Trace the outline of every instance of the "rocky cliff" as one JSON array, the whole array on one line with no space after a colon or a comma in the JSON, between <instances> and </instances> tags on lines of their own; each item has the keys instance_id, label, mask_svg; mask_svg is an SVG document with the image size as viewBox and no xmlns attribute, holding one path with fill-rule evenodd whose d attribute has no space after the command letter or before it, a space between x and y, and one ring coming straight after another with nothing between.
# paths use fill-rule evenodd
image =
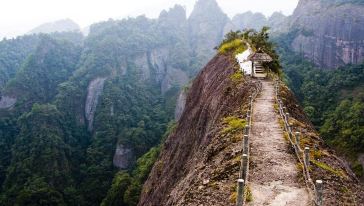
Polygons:
<instances>
[{"instance_id":1,"label":"rocky cliff","mask_svg":"<svg viewBox=\"0 0 364 206\"><path fill-rule=\"evenodd\" d=\"M233 17L232 21L237 28L241 30L246 29L252 29L259 30L264 26L268 26L268 19L261 13L254 13L250 11L240 14L237 15Z\"/></svg>"},{"instance_id":2,"label":"rocky cliff","mask_svg":"<svg viewBox=\"0 0 364 206\"><path fill-rule=\"evenodd\" d=\"M291 17L290 22L291 31L295 31L296 33L291 45L295 52L303 53L305 57L321 67L333 69L345 64L357 64L364 61L364 5L353 1L338 1L310 0L300 0L299 4Z\"/></svg>"},{"instance_id":3,"label":"rocky cliff","mask_svg":"<svg viewBox=\"0 0 364 206\"><path fill-rule=\"evenodd\" d=\"M245 121L249 97L258 85L255 81L247 77L237 80L231 77L238 71L238 66L232 57L228 55L216 55L198 75L188 91L185 107L175 129L166 140L160 155L143 187L139 206L168 205L235 205L235 193L240 165L242 135L236 127L237 122L232 126L231 121ZM314 149L312 153L311 179L315 180L320 179L325 182L324 197L326 205L359 205L363 200L363 186L358 181L353 173L346 165L347 163L336 156L334 151L327 147L317 133L299 105L293 94L283 83L280 89L280 95L291 116L291 122L295 131L301 131L303 135L301 138L302 148L307 145ZM255 199L253 198L253 204L261 205L259 200L263 199L273 204L277 203L282 204L296 198L302 198L292 190L280 188L278 194L273 194L268 197L264 195L283 182L295 181L301 188L305 188L305 183L301 171L302 167L295 158L292 148L285 140L285 133L279 133L280 144L269 147L273 154L285 152L281 160L274 163L272 154L267 156L256 151L268 149L261 145L253 142L258 140L252 138L250 166L252 173L248 175L251 180L248 187L252 189L253 195L263 194ZM276 176L259 176L261 165L265 163L270 168L282 168L288 173L282 176L282 171ZM256 183L263 180L272 183L265 185L265 189L256 190ZM254 111L259 113L260 119L252 123L259 125L265 117L264 112L255 111L255 107ZM252 131L255 138L266 131L257 132L258 125ZM281 162L290 157L292 163L290 167ZM295 171L296 175L288 176L289 171ZM277 195L286 190L287 196ZM269 98L274 99L272 90ZM305 202L313 201L306 197ZM300 205L305 205L303 198ZM267 144L265 138L258 141L263 141ZM274 113L273 102L271 111ZM269 97L260 97L261 100ZM268 81L264 84L272 84ZM272 139L272 145L276 143Z\"/></svg>"},{"instance_id":4,"label":"rocky cliff","mask_svg":"<svg viewBox=\"0 0 364 206\"><path fill-rule=\"evenodd\" d=\"M239 153L239 140L231 136L227 135L221 132L224 124L222 120L225 117L234 115L241 116L240 106L247 101L249 96L257 85L249 81L243 80L235 82L230 78L238 69L234 59L228 56L218 55L210 61L207 65L199 74L192 84L187 96L186 105L176 129L168 138L165 143L159 159L156 163L144 187L141 199L139 205L198 205L202 204L215 205L220 205L226 203L231 194L231 188L234 188L235 182L239 168L239 161L235 159Z\"/></svg>"},{"instance_id":5,"label":"rocky cliff","mask_svg":"<svg viewBox=\"0 0 364 206\"><path fill-rule=\"evenodd\" d=\"M201 66L205 64L214 54L214 48L219 44L222 39L224 35L225 25L230 21L228 17L221 9L215 0L198 0L188 20L189 25L190 43L192 53L198 55L197 61L201 61Z\"/></svg>"}]
</instances>

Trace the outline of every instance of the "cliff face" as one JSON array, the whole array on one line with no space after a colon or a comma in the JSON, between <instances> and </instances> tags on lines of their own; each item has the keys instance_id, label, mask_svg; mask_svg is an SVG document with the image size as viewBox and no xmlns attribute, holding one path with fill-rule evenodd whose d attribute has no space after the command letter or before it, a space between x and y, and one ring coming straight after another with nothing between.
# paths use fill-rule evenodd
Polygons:
<instances>
[{"instance_id":1,"label":"cliff face","mask_svg":"<svg viewBox=\"0 0 364 206\"><path fill-rule=\"evenodd\" d=\"M193 11L190 16L188 20L189 26L190 41L191 51L198 55L198 60L203 62L201 66L205 64L206 58L209 59L213 56L214 52L213 48L217 46L223 38L225 27L230 20L224 12L220 8L215 0L199 0L196 4Z\"/></svg>"},{"instance_id":2,"label":"cliff face","mask_svg":"<svg viewBox=\"0 0 364 206\"><path fill-rule=\"evenodd\" d=\"M339 3L321 0L301 0L290 20L291 30L298 31L291 45L295 52L302 52L306 57L319 66L327 68L336 68L345 64L357 64L364 61L364 8L363 4L357 3L347 3L343 2Z\"/></svg>"},{"instance_id":3,"label":"cliff face","mask_svg":"<svg viewBox=\"0 0 364 206\"><path fill-rule=\"evenodd\" d=\"M259 30L264 26L268 26L268 19L261 13L253 13L250 11L248 12L247 12L234 16L232 20L235 26L241 30L244 29L252 29Z\"/></svg>"},{"instance_id":4,"label":"cliff face","mask_svg":"<svg viewBox=\"0 0 364 206\"><path fill-rule=\"evenodd\" d=\"M246 77L241 81L232 80L231 76L235 73L238 68L234 60L230 57L222 55L216 55L199 74L193 82L188 92L185 107L177 126L164 143L161 153L144 185L139 204L140 206L169 205L235 205L235 191L240 165L242 135L238 132L231 132L228 128L227 119L234 117L245 120L249 97L257 87L257 83ZM301 149L307 146L314 148L311 154L312 162L310 174L313 180L323 180L325 184L324 195L325 205L346 205L363 201L363 187L357 180L352 171L348 168L347 163L336 156L334 151L327 147L317 133L299 105L293 94L283 83L280 88L280 95L291 116L290 120L295 131L301 131ZM269 161L273 156L265 156L258 152L262 146L253 142L262 131L254 131L254 125L262 124L256 119L257 123L253 118L252 138L250 166L252 171L249 175L251 188L253 193L253 205L257 193L252 185L265 178L270 181L278 180L273 176L265 176L260 179L255 171L259 169L258 165L265 161L271 168L281 168L281 163L275 165ZM292 160L292 167L282 166L286 171L293 170L298 174L293 177L286 176L278 182L296 180L296 184L305 189L305 184L300 165L296 168L297 161L288 142L280 151L272 140L273 153L285 151ZM291 197L283 197L278 195L274 201L289 201ZM260 96L259 99L274 99L274 96ZM262 109L259 114L263 120L265 115ZM264 195L266 191L263 189L257 192ZM284 134L281 132L281 139L284 145ZM265 84L274 84L268 80Z\"/></svg>"},{"instance_id":5,"label":"cliff face","mask_svg":"<svg viewBox=\"0 0 364 206\"><path fill-rule=\"evenodd\" d=\"M227 202L231 194L230 188L235 186L235 180L239 167L239 161L234 157L238 156L240 144L237 140L231 140L229 136L224 136L221 132L223 125L222 118L231 115L241 116L240 109L242 103L247 102L249 96L255 87L254 83L242 80L238 83L231 80L230 77L238 68L234 60L227 56L218 55L209 62L206 67L202 70L194 81L188 92L185 109L175 130L168 138L160 155L159 159L156 163L144 187L139 205L197 205L202 204L215 205L219 205ZM220 189L211 192L211 185Z\"/></svg>"}]
</instances>

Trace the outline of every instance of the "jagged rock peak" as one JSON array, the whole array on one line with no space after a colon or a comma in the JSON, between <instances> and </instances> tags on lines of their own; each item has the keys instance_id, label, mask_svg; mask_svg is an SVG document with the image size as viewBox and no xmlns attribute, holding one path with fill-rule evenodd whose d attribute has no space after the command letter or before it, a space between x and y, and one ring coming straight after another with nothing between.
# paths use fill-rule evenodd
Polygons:
<instances>
[{"instance_id":1,"label":"jagged rock peak","mask_svg":"<svg viewBox=\"0 0 364 206\"><path fill-rule=\"evenodd\" d=\"M168 11L164 10L160 13L159 18L159 19L163 19L170 18L178 20L182 20L186 19L186 10L183 6L176 4L174 7L169 9Z\"/></svg>"},{"instance_id":2,"label":"jagged rock peak","mask_svg":"<svg viewBox=\"0 0 364 206\"><path fill-rule=\"evenodd\" d=\"M198 0L195 5L190 17L191 18L195 17L197 15L201 15L201 13L203 13L209 15L222 14L226 15L225 14L219 6L216 0Z\"/></svg>"},{"instance_id":3,"label":"jagged rock peak","mask_svg":"<svg viewBox=\"0 0 364 206\"><path fill-rule=\"evenodd\" d=\"M258 12L254 13L250 11L246 11L248 12L243 12L245 13L235 15L232 20L233 24L239 28L240 29L253 29L260 30L263 26L267 26L268 25L268 21L266 17L261 13Z\"/></svg>"},{"instance_id":4,"label":"jagged rock peak","mask_svg":"<svg viewBox=\"0 0 364 206\"><path fill-rule=\"evenodd\" d=\"M81 30L79 25L72 20L70 19L64 19L56 21L42 24L28 32L28 34L45 33L64 32L79 31Z\"/></svg>"},{"instance_id":5,"label":"jagged rock peak","mask_svg":"<svg viewBox=\"0 0 364 206\"><path fill-rule=\"evenodd\" d=\"M280 12L277 11L273 13L269 18L269 20L276 19L286 18L287 16L283 14L283 13L279 11Z\"/></svg>"}]
</instances>

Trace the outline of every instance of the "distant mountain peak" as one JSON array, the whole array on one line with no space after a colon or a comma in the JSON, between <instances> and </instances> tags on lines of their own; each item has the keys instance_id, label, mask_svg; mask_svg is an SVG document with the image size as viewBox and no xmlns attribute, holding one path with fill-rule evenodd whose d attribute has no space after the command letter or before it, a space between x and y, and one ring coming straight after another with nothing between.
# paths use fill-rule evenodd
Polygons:
<instances>
[{"instance_id":1,"label":"distant mountain peak","mask_svg":"<svg viewBox=\"0 0 364 206\"><path fill-rule=\"evenodd\" d=\"M220 7L219 6L216 0L198 0L195 5L192 13L191 16L195 13L199 13L209 11L207 12L211 12L215 11L220 13L224 13ZM211 14L213 14L212 12Z\"/></svg>"},{"instance_id":2,"label":"distant mountain peak","mask_svg":"<svg viewBox=\"0 0 364 206\"><path fill-rule=\"evenodd\" d=\"M52 22L45 23L40 25L28 32L28 34L46 33L63 32L79 31L81 30L79 25L72 20L67 18L68 19L63 19Z\"/></svg>"}]
</instances>

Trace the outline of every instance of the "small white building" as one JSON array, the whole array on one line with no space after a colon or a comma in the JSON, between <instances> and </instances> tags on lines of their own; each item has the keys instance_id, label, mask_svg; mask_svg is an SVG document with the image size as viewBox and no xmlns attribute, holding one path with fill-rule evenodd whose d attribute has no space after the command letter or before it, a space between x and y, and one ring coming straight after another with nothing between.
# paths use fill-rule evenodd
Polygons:
<instances>
[{"instance_id":1,"label":"small white building","mask_svg":"<svg viewBox=\"0 0 364 206\"><path fill-rule=\"evenodd\" d=\"M238 62L243 73L247 75L251 75L252 71L252 63L248 58L252 53L253 55L253 51L249 46L248 49L243 52L236 55L236 59Z\"/></svg>"},{"instance_id":2,"label":"small white building","mask_svg":"<svg viewBox=\"0 0 364 206\"><path fill-rule=\"evenodd\" d=\"M236 59L240 66L240 68L245 75L249 75L253 77L264 78L267 76L267 70L263 67L262 63L266 62L270 62L273 60L270 56L259 49L257 52L253 52L253 51L249 45L248 49L243 52L236 55Z\"/></svg>"}]
</instances>

